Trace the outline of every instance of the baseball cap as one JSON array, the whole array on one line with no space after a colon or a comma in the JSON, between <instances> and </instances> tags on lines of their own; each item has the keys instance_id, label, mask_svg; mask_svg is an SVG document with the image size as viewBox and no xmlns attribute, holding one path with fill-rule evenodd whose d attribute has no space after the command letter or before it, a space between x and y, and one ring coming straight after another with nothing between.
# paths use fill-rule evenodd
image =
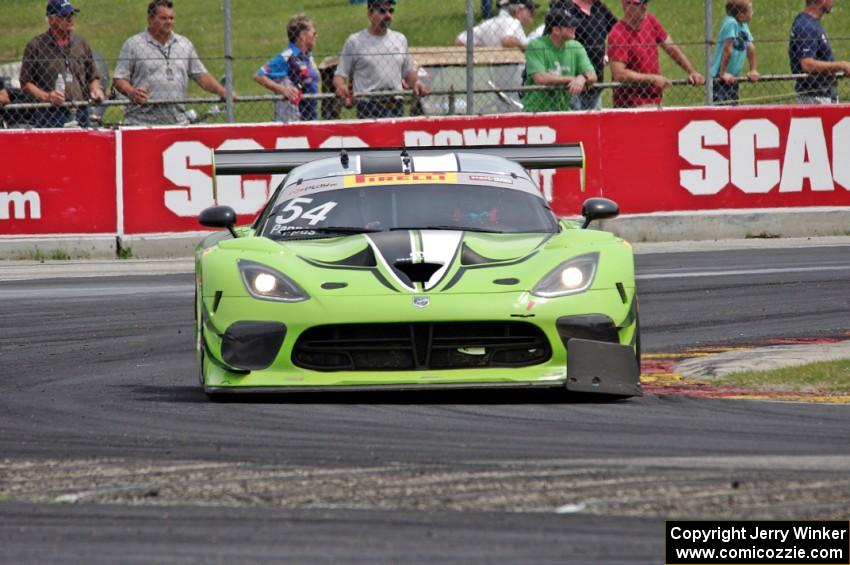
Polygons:
<instances>
[{"instance_id":1,"label":"baseball cap","mask_svg":"<svg viewBox=\"0 0 850 565\"><path fill-rule=\"evenodd\" d=\"M541 7L540 4L535 3L533 0L508 0L500 2L500 6L515 5L521 5L526 7L530 10L533 11Z\"/></svg>"},{"instance_id":2,"label":"baseball cap","mask_svg":"<svg viewBox=\"0 0 850 565\"><path fill-rule=\"evenodd\" d=\"M79 12L79 9L74 8L69 0L48 0L46 8L46 15L65 16L69 16Z\"/></svg>"},{"instance_id":3,"label":"baseball cap","mask_svg":"<svg viewBox=\"0 0 850 565\"><path fill-rule=\"evenodd\" d=\"M578 26L578 20L572 12L561 8L553 8L546 14L544 22L545 28L550 30L553 27L570 27L574 28Z\"/></svg>"}]
</instances>

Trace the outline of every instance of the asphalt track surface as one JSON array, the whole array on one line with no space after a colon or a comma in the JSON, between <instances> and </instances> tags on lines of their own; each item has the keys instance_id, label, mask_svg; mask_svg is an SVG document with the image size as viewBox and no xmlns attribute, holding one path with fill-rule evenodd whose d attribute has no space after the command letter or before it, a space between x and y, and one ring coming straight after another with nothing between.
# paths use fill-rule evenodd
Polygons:
<instances>
[{"instance_id":1,"label":"asphalt track surface","mask_svg":"<svg viewBox=\"0 0 850 565\"><path fill-rule=\"evenodd\" d=\"M188 273L8 280L0 266L0 563L362 562L367 563L662 563L664 518L818 518L847 519L850 506L850 406L693 398L680 395L651 395L620 402L572 399L539 391L305 395L257 398L235 403L213 403L196 387L192 331L192 275ZM649 352L679 351L697 345L747 345L788 337L847 337L850 324L850 245L783 247L640 254L637 259L644 349Z\"/></svg>"}]
</instances>

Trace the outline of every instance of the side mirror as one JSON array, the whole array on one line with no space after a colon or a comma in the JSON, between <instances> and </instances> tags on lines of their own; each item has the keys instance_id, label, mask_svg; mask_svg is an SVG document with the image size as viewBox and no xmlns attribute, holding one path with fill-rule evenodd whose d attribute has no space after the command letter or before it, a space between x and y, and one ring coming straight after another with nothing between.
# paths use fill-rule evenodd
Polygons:
<instances>
[{"instance_id":1,"label":"side mirror","mask_svg":"<svg viewBox=\"0 0 850 565\"><path fill-rule=\"evenodd\" d=\"M619 207L614 201L604 198L590 198L583 203L581 213L585 220L582 229L587 228L592 221L597 220L613 218L619 216Z\"/></svg>"},{"instance_id":2,"label":"side mirror","mask_svg":"<svg viewBox=\"0 0 850 565\"><path fill-rule=\"evenodd\" d=\"M238 237L232 227L236 224L236 214L232 207L226 206L215 206L204 209L199 216L199 222L202 226L216 228L226 228L234 238Z\"/></svg>"}]
</instances>

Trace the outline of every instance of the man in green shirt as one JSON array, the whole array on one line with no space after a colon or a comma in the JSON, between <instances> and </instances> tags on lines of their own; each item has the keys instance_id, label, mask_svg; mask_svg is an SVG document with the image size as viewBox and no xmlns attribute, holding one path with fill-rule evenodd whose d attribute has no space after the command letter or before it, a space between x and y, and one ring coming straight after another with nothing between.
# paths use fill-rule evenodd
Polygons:
<instances>
[{"instance_id":1,"label":"man in green shirt","mask_svg":"<svg viewBox=\"0 0 850 565\"><path fill-rule=\"evenodd\" d=\"M554 111L569 111L572 96L580 94L596 82L597 77L584 47L575 40L575 29L578 22L573 14L563 9L554 8L548 12L545 19L544 35L530 43L525 51L526 67L526 85L537 85L558 86L559 89L530 91L525 93L523 101L525 111L533 112Z\"/></svg>"}]
</instances>

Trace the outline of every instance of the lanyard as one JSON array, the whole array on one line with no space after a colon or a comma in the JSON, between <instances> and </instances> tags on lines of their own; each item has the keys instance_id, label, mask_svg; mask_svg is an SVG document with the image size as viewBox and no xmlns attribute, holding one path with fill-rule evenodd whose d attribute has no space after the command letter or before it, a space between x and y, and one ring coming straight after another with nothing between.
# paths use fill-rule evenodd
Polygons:
<instances>
[{"instance_id":1,"label":"lanyard","mask_svg":"<svg viewBox=\"0 0 850 565\"><path fill-rule=\"evenodd\" d=\"M154 41L154 45L157 49L162 55L166 62L165 75L167 80L170 81L176 80L174 78L174 72L170 64L170 57L172 48L175 42L171 41L168 45L167 49L163 48L157 41Z\"/></svg>"},{"instance_id":2,"label":"lanyard","mask_svg":"<svg viewBox=\"0 0 850 565\"><path fill-rule=\"evenodd\" d=\"M55 36L51 35L51 39L55 47L60 53L64 61L65 70L63 78L67 81L73 80L73 76L72 71L70 58L72 45L72 38L69 37L66 47L60 46Z\"/></svg>"},{"instance_id":3,"label":"lanyard","mask_svg":"<svg viewBox=\"0 0 850 565\"><path fill-rule=\"evenodd\" d=\"M64 60L65 70L63 78L67 82L73 81L73 76L70 58L71 45L69 40L68 46L64 47L57 46L61 53Z\"/></svg>"},{"instance_id":4,"label":"lanyard","mask_svg":"<svg viewBox=\"0 0 850 565\"><path fill-rule=\"evenodd\" d=\"M168 66L170 66L170 58L171 50L174 44L173 41L169 43L167 50L162 47L158 42L154 42L155 46L164 58Z\"/></svg>"}]
</instances>

